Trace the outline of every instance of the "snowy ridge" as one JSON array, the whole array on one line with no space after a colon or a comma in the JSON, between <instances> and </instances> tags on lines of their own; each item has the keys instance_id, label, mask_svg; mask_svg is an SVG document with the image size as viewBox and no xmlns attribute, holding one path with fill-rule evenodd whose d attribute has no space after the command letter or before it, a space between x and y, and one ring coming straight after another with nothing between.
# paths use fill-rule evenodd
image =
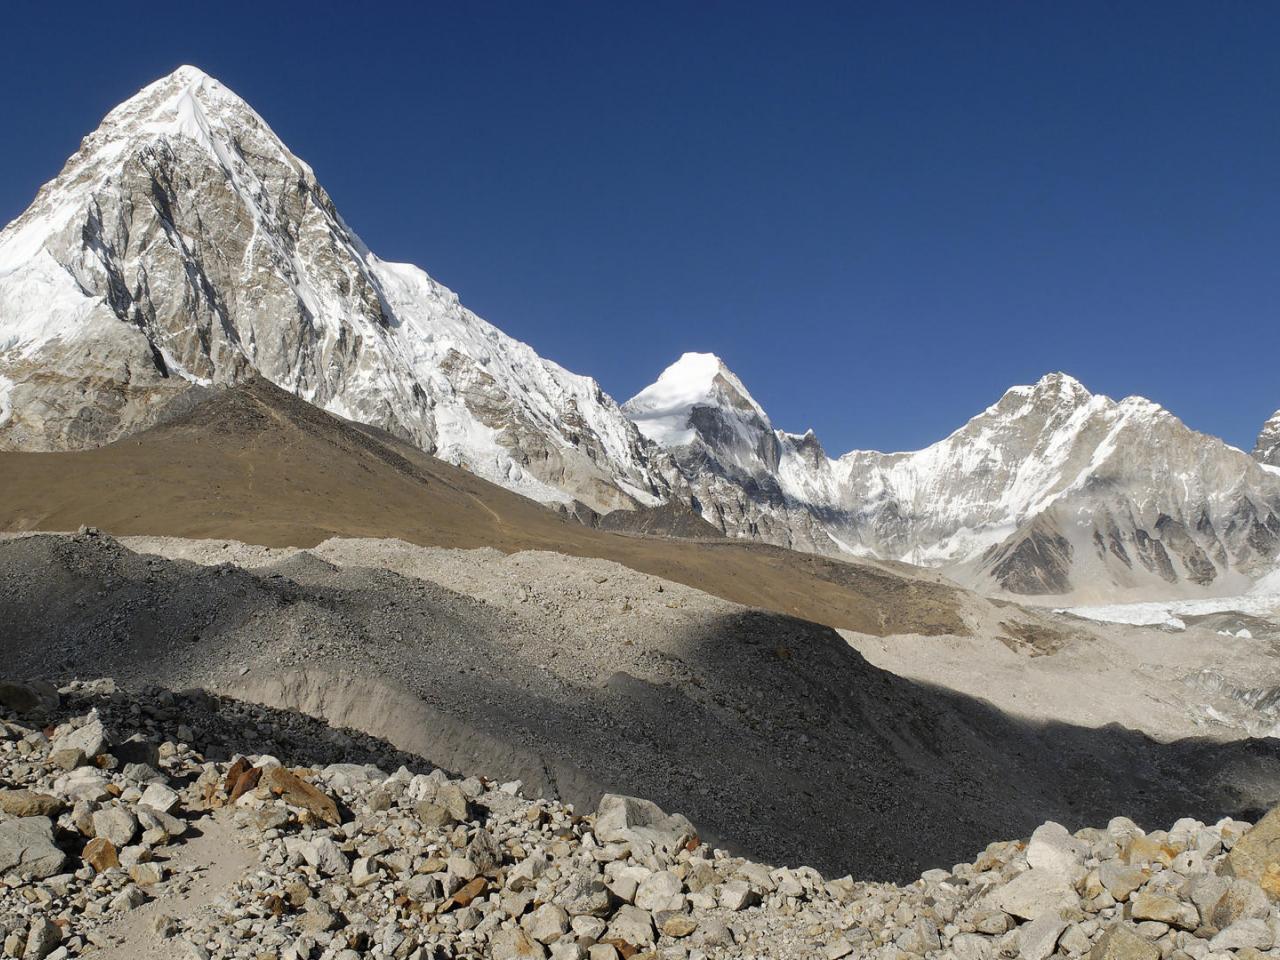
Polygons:
<instances>
[{"instance_id":1,"label":"snowy ridge","mask_svg":"<svg viewBox=\"0 0 1280 960\"><path fill-rule=\"evenodd\" d=\"M771 540L821 552L854 554L946 567L978 587L990 579L1012 592L1054 594L1074 591L1073 570L1125 589L1163 589L1185 581L1209 590L1214 582L1240 584L1236 571L1258 572L1280 548L1280 483L1248 457L1217 439L1194 433L1159 405L1135 396L1118 401L1091 392L1065 373L1050 373L1035 384L1010 388L997 402L938 443L916 452L853 451L834 459L827 456L811 432L801 436L772 429L762 410L749 421L756 434L744 435L740 413L713 391L675 388L703 383L704 378L670 376L671 371L695 372L703 368L684 359L623 407L645 432L671 450L708 517L728 533ZM744 440L770 456L743 457ZM771 430L770 443L758 437L762 429Z\"/></svg>"},{"instance_id":2,"label":"snowy ridge","mask_svg":"<svg viewBox=\"0 0 1280 960\"><path fill-rule=\"evenodd\" d=\"M1252 454L1259 462L1268 467L1280 467L1280 409L1266 421L1259 434Z\"/></svg>"},{"instance_id":3,"label":"snowy ridge","mask_svg":"<svg viewBox=\"0 0 1280 960\"><path fill-rule=\"evenodd\" d=\"M621 409L592 378L570 373L465 309L456 295L415 266L379 260L346 224L309 166L292 154L257 113L223 85L193 67L182 67L114 109L17 220L0 233L0 449L64 449L105 443L151 423L174 397L196 384L215 388L258 375L335 414L379 427L499 484L544 502L580 501L599 512L680 500L727 534L833 555L858 555L936 565L966 584L1022 594L1074 597L1086 586L1125 595L1244 592L1280 555L1280 414L1265 427L1254 458L1192 430L1154 403L1134 397L1114 402L1060 372L1016 388L940 442L916 452L855 451L830 458L814 434L779 431L737 376L713 353L686 353Z\"/></svg>"},{"instance_id":4,"label":"snowy ridge","mask_svg":"<svg viewBox=\"0 0 1280 960\"><path fill-rule=\"evenodd\" d=\"M528 496L547 501L582 500L600 509L659 501L669 490L638 432L592 378L571 374L463 308L456 296L415 266L382 261L346 226L308 166L291 153L257 113L227 88L194 67L183 66L113 109L26 212L0 234L0 367L14 382L19 419L0 445L55 448L107 441L145 421L155 396L174 390L173 380L204 384L230 383L254 372L332 412L390 430L440 456ZM36 423L33 369L54 367L72 382L117 394L126 383L125 406L98 403L89 419L69 409ZM86 365L82 358L89 343L105 362Z\"/></svg>"}]
</instances>

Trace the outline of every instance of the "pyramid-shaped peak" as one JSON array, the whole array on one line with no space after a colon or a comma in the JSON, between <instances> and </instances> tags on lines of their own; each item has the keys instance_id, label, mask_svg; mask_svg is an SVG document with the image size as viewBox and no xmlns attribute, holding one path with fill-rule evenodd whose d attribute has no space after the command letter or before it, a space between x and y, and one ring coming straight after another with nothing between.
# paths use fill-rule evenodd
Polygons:
<instances>
[{"instance_id":1,"label":"pyramid-shaped peak","mask_svg":"<svg viewBox=\"0 0 1280 960\"><path fill-rule=\"evenodd\" d=\"M1033 389L1036 393L1055 395L1063 398L1080 399L1086 399L1092 396L1091 392L1076 378L1064 372L1051 372L1046 374L1034 385Z\"/></svg>"},{"instance_id":2,"label":"pyramid-shaped peak","mask_svg":"<svg viewBox=\"0 0 1280 960\"><path fill-rule=\"evenodd\" d=\"M1078 406L1088 403L1094 396L1077 378L1063 372L1051 372L1046 374L1033 384L1016 385L1008 389L992 410L1007 409L1012 405L1021 406L1029 402L1039 405L1049 404L1055 406Z\"/></svg>"},{"instance_id":3,"label":"pyramid-shaped peak","mask_svg":"<svg viewBox=\"0 0 1280 960\"><path fill-rule=\"evenodd\" d=\"M198 100L203 108L208 109L216 104L233 105L246 110L250 109L245 101L218 80L196 66L187 64L180 66L168 74L155 80L121 103L108 114L104 123L141 117L158 118L162 115L180 113L184 104L189 107L192 100Z\"/></svg>"},{"instance_id":4,"label":"pyramid-shaped peak","mask_svg":"<svg viewBox=\"0 0 1280 960\"><path fill-rule=\"evenodd\" d=\"M198 67L190 64L182 64L164 79L185 83L197 83L207 81L218 82L213 77Z\"/></svg>"},{"instance_id":5,"label":"pyramid-shaped peak","mask_svg":"<svg viewBox=\"0 0 1280 960\"><path fill-rule=\"evenodd\" d=\"M249 154L271 156L309 173L311 169L294 156L261 116L244 99L199 67L187 64L154 81L111 110L95 130L86 137L72 164L116 166L122 158L149 147L154 140L183 138L198 143L223 166L234 164L236 155L245 152L232 147L247 137L255 138ZM83 180L87 177L77 171L70 179ZM101 176L110 176L110 170L103 168Z\"/></svg>"},{"instance_id":6,"label":"pyramid-shaped peak","mask_svg":"<svg viewBox=\"0 0 1280 960\"><path fill-rule=\"evenodd\" d=\"M741 381L715 353L687 352L665 369L655 382L643 390L624 405L628 413L639 414L646 413L666 415L706 405L727 405L749 408L767 423L767 416Z\"/></svg>"}]
</instances>

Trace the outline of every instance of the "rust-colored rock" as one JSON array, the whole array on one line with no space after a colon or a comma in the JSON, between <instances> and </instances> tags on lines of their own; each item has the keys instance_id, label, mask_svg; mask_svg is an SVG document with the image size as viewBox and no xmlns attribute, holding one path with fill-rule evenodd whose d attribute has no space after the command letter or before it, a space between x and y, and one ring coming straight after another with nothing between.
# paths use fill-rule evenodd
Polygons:
<instances>
[{"instance_id":1,"label":"rust-colored rock","mask_svg":"<svg viewBox=\"0 0 1280 960\"><path fill-rule=\"evenodd\" d=\"M607 938L600 941L601 943L611 945L624 960L631 960L639 951L639 947L624 940L617 938Z\"/></svg>"},{"instance_id":2,"label":"rust-colored rock","mask_svg":"<svg viewBox=\"0 0 1280 960\"><path fill-rule=\"evenodd\" d=\"M250 767L241 773L229 793L229 803L234 803L244 794L257 786L262 776L262 768Z\"/></svg>"},{"instance_id":3,"label":"rust-colored rock","mask_svg":"<svg viewBox=\"0 0 1280 960\"><path fill-rule=\"evenodd\" d=\"M342 821L336 802L326 794L314 786L283 767L273 767L262 776L262 783L271 793L284 799L289 805L304 810L317 820L332 826L339 826Z\"/></svg>"},{"instance_id":4,"label":"rust-colored rock","mask_svg":"<svg viewBox=\"0 0 1280 960\"><path fill-rule=\"evenodd\" d=\"M236 758L230 766L224 779L223 786L223 792L229 795L232 793L239 780L244 773L251 769L251 765L246 758L241 756Z\"/></svg>"},{"instance_id":5,"label":"rust-colored rock","mask_svg":"<svg viewBox=\"0 0 1280 960\"><path fill-rule=\"evenodd\" d=\"M476 877L456 892L442 906L442 912L458 907L467 907L487 890L488 882L484 877Z\"/></svg>"},{"instance_id":6,"label":"rust-colored rock","mask_svg":"<svg viewBox=\"0 0 1280 960\"><path fill-rule=\"evenodd\" d=\"M92 867L96 872L101 873L112 868L118 868L120 864L115 846L111 841L103 837L99 837L89 841L84 847L82 859Z\"/></svg>"}]
</instances>

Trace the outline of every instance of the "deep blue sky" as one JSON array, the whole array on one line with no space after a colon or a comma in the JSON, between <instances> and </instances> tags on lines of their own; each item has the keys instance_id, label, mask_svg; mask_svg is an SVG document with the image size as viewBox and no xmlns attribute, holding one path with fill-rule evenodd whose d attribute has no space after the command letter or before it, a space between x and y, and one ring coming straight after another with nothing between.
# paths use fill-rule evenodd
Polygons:
<instances>
[{"instance_id":1,"label":"deep blue sky","mask_svg":"<svg viewBox=\"0 0 1280 960\"><path fill-rule=\"evenodd\" d=\"M348 221L380 256L419 263L496 325L626 400L685 349L719 352L784 429L815 428L829 450L915 448L941 437L1015 384L1063 368L1097 391L1155 398L1192 425L1247 447L1280 395L1280 3L639 3L271 4L5 4L5 56L0 59L0 221L12 220L111 106L184 61L197 64L246 98L320 177Z\"/></svg>"}]
</instances>

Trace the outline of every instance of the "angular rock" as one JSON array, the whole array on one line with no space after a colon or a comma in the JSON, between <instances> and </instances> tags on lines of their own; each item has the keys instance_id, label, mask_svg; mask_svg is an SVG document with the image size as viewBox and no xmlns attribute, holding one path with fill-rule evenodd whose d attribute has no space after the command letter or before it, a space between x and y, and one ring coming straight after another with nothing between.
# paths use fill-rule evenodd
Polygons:
<instances>
[{"instance_id":1,"label":"angular rock","mask_svg":"<svg viewBox=\"0 0 1280 960\"><path fill-rule=\"evenodd\" d=\"M1083 870L1083 861L1090 851L1089 845L1075 838L1060 824L1050 821L1036 829L1031 836L1026 853L1028 863L1034 869L1046 871L1074 880Z\"/></svg>"},{"instance_id":2,"label":"angular rock","mask_svg":"<svg viewBox=\"0 0 1280 960\"><path fill-rule=\"evenodd\" d=\"M936 924L923 917L919 917L908 923L905 930L899 934L895 942L900 949L909 954L915 956L933 955L941 946L939 933Z\"/></svg>"},{"instance_id":3,"label":"angular rock","mask_svg":"<svg viewBox=\"0 0 1280 960\"><path fill-rule=\"evenodd\" d=\"M105 728L96 710L92 710L82 725L57 737L51 744L51 751L80 750L89 759L95 758L105 750L109 742Z\"/></svg>"},{"instance_id":4,"label":"angular rock","mask_svg":"<svg viewBox=\"0 0 1280 960\"><path fill-rule=\"evenodd\" d=\"M118 850L131 844L138 832L138 820L131 812L120 807L107 807L93 813L92 820L95 836L107 838Z\"/></svg>"},{"instance_id":5,"label":"angular rock","mask_svg":"<svg viewBox=\"0 0 1280 960\"><path fill-rule=\"evenodd\" d=\"M338 808L334 800L314 786L282 766L269 768L263 775L260 782L273 794L282 798L289 805L306 811L317 820L331 826L340 826L342 821Z\"/></svg>"},{"instance_id":6,"label":"angular rock","mask_svg":"<svg viewBox=\"0 0 1280 960\"><path fill-rule=\"evenodd\" d=\"M235 774L235 777L228 792L228 803L235 804L241 796L256 788L260 781L263 773L262 767L245 767L247 768ZM228 780L232 779L229 772Z\"/></svg>"},{"instance_id":7,"label":"angular rock","mask_svg":"<svg viewBox=\"0 0 1280 960\"><path fill-rule=\"evenodd\" d=\"M321 901L315 899L311 899L306 902L305 910L299 920L299 926L305 933L316 934L323 933L333 929L340 924L339 918L329 906Z\"/></svg>"},{"instance_id":8,"label":"angular rock","mask_svg":"<svg viewBox=\"0 0 1280 960\"><path fill-rule=\"evenodd\" d=\"M360 857L353 863L351 870L351 884L353 888L362 888L377 882L381 875L381 870L375 858L367 857Z\"/></svg>"},{"instance_id":9,"label":"angular rock","mask_svg":"<svg viewBox=\"0 0 1280 960\"><path fill-rule=\"evenodd\" d=\"M415 808L415 813L426 827L437 830L457 822L453 815L443 806L432 801L424 801L418 803Z\"/></svg>"},{"instance_id":10,"label":"angular rock","mask_svg":"<svg viewBox=\"0 0 1280 960\"><path fill-rule=\"evenodd\" d=\"M147 763L128 763L123 766L122 774L126 779L135 783L164 782L164 776Z\"/></svg>"},{"instance_id":11,"label":"angular rock","mask_svg":"<svg viewBox=\"0 0 1280 960\"><path fill-rule=\"evenodd\" d=\"M177 793L169 787L162 783L151 783L143 792L139 802L140 804L162 813L168 813L178 803L179 797Z\"/></svg>"},{"instance_id":12,"label":"angular rock","mask_svg":"<svg viewBox=\"0 0 1280 960\"><path fill-rule=\"evenodd\" d=\"M117 851L111 841L104 837L98 837L91 840L85 845L81 858L92 867L96 872L100 873L112 868L118 868L120 864Z\"/></svg>"},{"instance_id":13,"label":"angular rock","mask_svg":"<svg viewBox=\"0 0 1280 960\"><path fill-rule=\"evenodd\" d=\"M137 885L131 884L111 900L110 909L117 912L127 912L142 906L147 900L147 896Z\"/></svg>"},{"instance_id":14,"label":"angular rock","mask_svg":"<svg viewBox=\"0 0 1280 960\"><path fill-rule=\"evenodd\" d=\"M494 960L540 960L547 957L546 951L542 944L532 939L520 927L502 928L495 933L490 942L488 955Z\"/></svg>"},{"instance_id":15,"label":"angular rock","mask_svg":"<svg viewBox=\"0 0 1280 960\"><path fill-rule=\"evenodd\" d=\"M1152 864L1169 865L1175 856L1180 852L1154 836L1141 835L1130 838L1123 848L1121 854L1121 860L1131 865L1143 866Z\"/></svg>"},{"instance_id":16,"label":"angular rock","mask_svg":"<svg viewBox=\"0 0 1280 960\"><path fill-rule=\"evenodd\" d=\"M633 905L623 904L610 920L604 940L616 939L635 946L652 945L655 941L655 930L652 917L648 912Z\"/></svg>"},{"instance_id":17,"label":"angular rock","mask_svg":"<svg viewBox=\"0 0 1280 960\"><path fill-rule=\"evenodd\" d=\"M1247 948L1259 950L1270 950L1274 943L1274 935L1267 922L1259 918L1240 919L1213 937L1209 944L1209 949L1215 952L1235 951Z\"/></svg>"},{"instance_id":18,"label":"angular rock","mask_svg":"<svg viewBox=\"0 0 1280 960\"><path fill-rule=\"evenodd\" d=\"M1060 938L1068 925L1067 921L1050 913L1045 913L1018 929L1018 953L1020 960L1045 960L1053 954Z\"/></svg>"},{"instance_id":19,"label":"angular rock","mask_svg":"<svg viewBox=\"0 0 1280 960\"><path fill-rule=\"evenodd\" d=\"M1242 919L1265 918L1270 911L1269 899L1265 891L1256 883L1247 879L1235 878L1228 881L1226 887L1218 898L1213 902L1204 919L1208 925L1221 931Z\"/></svg>"},{"instance_id":20,"label":"angular rock","mask_svg":"<svg viewBox=\"0 0 1280 960\"><path fill-rule=\"evenodd\" d=\"M135 735L127 738L121 743L113 745L111 753L123 764L146 766L154 770L160 766L160 752L158 746L139 735Z\"/></svg>"},{"instance_id":21,"label":"angular rock","mask_svg":"<svg viewBox=\"0 0 1280 960\"><path fill-rule=\"evenodd\" d=\"M310 841L303 850L303 854L307 861L324 875L329 876L346 876L349 872L349 865L346 855L334 841L327 837L317 837Z\"/></svg>"},{"instance_id":22,"label":"angular rock","mask_svg":"<svg viewBox=\"0 0 1280 960\"><path fill-rule=\"evenodd\" d=\"M483 877L476 877L455 892L445 903L441 908L442 912L454 908L464 908L470 906L473 901L488 889L488 880Z\"/></svg>"},{"instance_id":23,"label":"angular rock","mask_svg":"<svg viewBox=\"0 0 1280 960\"><path fill-rule=\"evenodd\" d=\"M1149 874L1141 867L1128 865L1116 860L1108 860L1099 866L1099 877L1104 888L1119 902L1125 902L1132 893L1144 884Z\"/></svg>"},{"instance_id":24,"label":"angular rock","mask_svg":"<svg viewBox=\"0 0 1280 960\"><path fill-rule=\"evenodd\" d=\"M88 759L82 750L76 749L66 749L51 752L49 759L53 766L63 770L73 770L87 763Z\"/></svg>"},{"instance_id":25,"label":"angular rock","mask_svg":"<svg viewBox=\"0 0 1280 960\"><path fill-rule=\"evenodd\" d=\"M1156 921L1185 930L1195 930L1199 924L1199 912L1192 904L1181 901L1173 897L1144 890L1134 895L1130 901L1130 914L1134 920Z\"/></svg>"},{"instance_id":26,"label":"angular rock","mask_svg":"<svg viewBox=\"0 0 1280 960\"><path fill-rule=\"evenodd\" d=\"M23 955L24 960L43 960L56 950L64 937L61 928L46 918L38 918L33 923L28 934Z\"/></svg>"},{"instance_id":27,"label":"angular rock","mask_svg":"<svg viewBox=\"0 0 1280 960\"><path fill-rule=\"evenodd\" d=\"M1090 951L1089 960L1160 960L1161 954L1157 946L1141 937L1130 927L1123 923L1117 923L1108 929Z\"/></svg>"},{"instance_id":28,"label":"angular rock","mask_svg":"<svg viewBox=\"0 0 1280 960\"><path fill-rule=\"evenodd\" d=\"M759 895L745 880L731 880L721 886L719 894L719 902L725 908L732 911L739 911L759 903L760 899Z\"/></svg>"},{"instance_id":29,"label":"angular rock","mask_svg":"<svg viewBox=\"0 0 1280 960\"><path fill-rule=\"evenodd\" d=\"M446 810L455 822L466 822L470 820L470 802L457 783L450 782L440 785L436 792L435 803Z\"/></svg>"},{"instance_id":30,"label":"angular rock","mask_svg":"<svg viewBox=\"0 0 1280 960\"><path fill-rule=\"evenodd\" d=\"M54 844L52 822L46 817L28 817L0 823L0 875L29 875L38 879L48 878L59 873L66 861L66 855Z\"/></svg>"},{"instance_id":31,"label":"angular rock","mask_svg":"<svg viewBox=\"0 0 1280 960\"><path fill-rule=\"evenodd\" d=\"M664 919L660 927L661 935L677 939L687 937L694 933L698 928L697 922L687 915L677 914Z\"/></svg>"},{"instance_id":32,"label":"angular rock","mask_svg":"<svg viewBox=\"0 0 1280 960\"><path fill-rule=\"evenodd\" d=\"M165 868L161 865L151 862L141 862L129 867L129 876L138 886L143 888L155 885L164 881L166 874Z\"/></svg>"},{"instance_id":33,"label":"angular rock","mask_svg":"<svg viewBox=\"0 0 1280 960\"><path fill-rule=\"evenodd\" d=\"M683 882L678 875L670 871L659 871L651 874L640 882L634 900L635 905L647 910L654 911L667 909L666 905L683 891Z\"/></svg>"},{"instance_id":34,"label":"angular rock","mask_svg":"<svg viewBox=\"0 0 1280 960\"><path fill-rule=\"evenodd\" d=\"M681 815L668 815L652 801L606 793L601 799L596 813L595 832L597 838L607 843L640 840L650 843L656 848L673 855L688 843L697 839L697 835L691 823Z\"/></svg>"},{"instance_id":35,"label":"angular rock","mask_svg":"<svg viewBox=\"0 0 1280 960\"><path fill-rule=\"evenodd\" d=\"M148 832L159 831L168 840L184 835L188 829L186 821L165 813L143 806L136 808L136 815L143 830Z\"/></svg>"},{"instance_id":36,"label":"angular rock","mask_svg":"<svg viewBox=\"0 0 1280 960\"><path fill-rule=\"evenodd\" d=\"M466 850L466 857L474 864L479 873L491 873L502 861L502 852L491 833L485 829L479 829Z\"/></svg>"},{"instance_id":37,"label":"angular rock","mask_svg":"<svg viewBox=\"0 0 1280 960\"><path fill-rule=\"evenodd\" d=\"M599 878L580 875L574 878L560 895L560 901L570 915L574 917L584 916L605 917L609 915L616 900L603 882Z\"/></svg>"},{"instance_id":38,"label":"angular rock","mask_svg":"<svg viewBox=\"0 0 1280 960\"><path fill-rule=\"evenodd\" d=\"M229 766L222 783L222 791L230 797L240 778L252 768L252 764L244 756L237 756Z\"/></svg>"},{"instance_id":39,"label":"angular rock","mask_svg":"<svg viewBox=\"0 0 1280 960\"><path fill-rule=\"evenodd\" d=\"M544 944L554 943L569 931L570 919L566 910L557 904L547 903L542 905L525 917L521 924L526 933L535 940Z\"/></svg>"},{"instance_id":40,"label":"angular rock","mask_svg":"<svg viewBox=\"0 0 1280 960\"><path fill-rule=\"evenodd\" d=\"M64 804L61 799L47 794L37 793L27 789L16 789L14 790L0 790L0 811L11 816L22 818L35 816L54 818L63 810Z\"/></svg>"},{"instance_id":41,"label":"angular rock","mask_svg":"<svg viewBox=\"0 0 1280 960\"><path fill-rule=\"evenodd\" d=\"M1261 886L1273 901L1280 900L1280 806L1272 809L1254 826L1235 842L1220 869L1223 874L1253 881Z\"/></svg>"},{"instance_id":42,"label":"angular rock","mask_svg":"<svg viewBox=\"0 0 1280 960\"><path fill-rule=\"evenodd\" d=\"M1026 920L1034 920L1046 912L1061 916L1063 911L1078 909L1080 905L1080 898L1071 885L1061 877L1051 872L1038 871L1033 869L1021 873L1008 883L987 895L987 901L1010 915Z\"/></svg>"},{"instance_id":43,"label":"angular rock","mask_svg":"<svg viewBox=\"0 0 1280 960\"><path fill-rule=\"evenodd\" d=\"M952 940L951 949L957 960L991 960L994 954L992 942L988 937L975 933L959 933Z\"/></svg>"}]
</instances>

